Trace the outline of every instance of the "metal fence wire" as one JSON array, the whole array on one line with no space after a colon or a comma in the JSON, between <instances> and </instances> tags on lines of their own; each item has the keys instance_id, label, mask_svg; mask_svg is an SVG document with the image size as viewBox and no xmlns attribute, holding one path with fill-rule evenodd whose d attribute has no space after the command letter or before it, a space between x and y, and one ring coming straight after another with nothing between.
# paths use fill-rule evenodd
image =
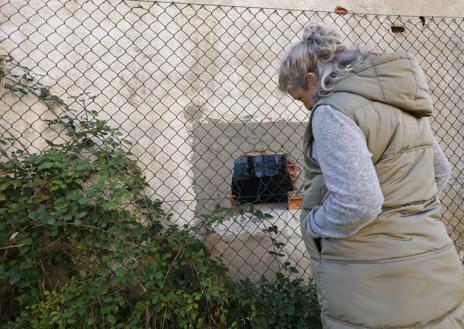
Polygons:
<instances>
[{"instance_id":1,"label":"metal fence wire","mask_svg":"<svg viewBox=\"0 0 464 329\"><path fill-rule=\"evenodd\" d=\"M261 191L250 191L251 195L260 193L279 194L280 198L263 200L255 206L273 215L271 222L281 229L286 245L285 249L304 276L309 270L307 256L299 231L299 211L297 206L289 208L285 194L290 188L296 196L300 195L302 177L296 177L298 167L302 167L302 136L308 121L308 112L289 97L277 91L277 70L284 51L298 39L306 21L319 21L334 24L346 35L348 43L364 44L378 51L407 51L415 56L426 73L435 104L432 126L452 166L452 177L441 198L444 204L443 219L459 249L463 250L464 186L464 110L464 18L393 16L366 14L340 14L325 12L137 1L78 0L65 2L58 0L1 0L0 5L0 51L14 59L18 65L29 68L52 93L64 99L86 92L94 96L91 107L114 127L120 128L135 143L130 149L136 156L150 185L150 195L163 201L163 205L178 223L194 223L199 215L210 212L216 204L231 206L247 188L246 178L232 195L234 168L237 179L247 177L253 182L263 183L265 177L292 178L291 186L276 188L272 178ZM234 276L255 278L272 273L276 266L274 258L266 253L272 242L262 233L263 223L237 214L216 227L205 239L213 254L222 256ZM58 141L62 138L59 133L48 128L43 119L47 117L47 109L36 97L16 95L3 90L0 102L0 127L3 137L14 137L17 148L21 145L34 152L46 147L45 139Z\"/></svg>"}]
</instances>

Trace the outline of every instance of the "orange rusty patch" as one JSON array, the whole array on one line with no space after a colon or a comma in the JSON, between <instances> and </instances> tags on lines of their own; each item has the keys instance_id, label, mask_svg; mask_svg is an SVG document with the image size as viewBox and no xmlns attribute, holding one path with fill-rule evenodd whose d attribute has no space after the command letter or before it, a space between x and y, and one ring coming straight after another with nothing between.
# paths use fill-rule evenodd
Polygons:
<instances>
[{"instance_id":1,"label":"orange rusty patch","mask_svg":"<svg viewBox=\"0 0 464 329\"><path fill-rule=\"evenodd\" d=\"M344 15L348 14L348 10L346 8L339 6L336 7L334 12L337 14Z\"/></svg>"}]
</instances>

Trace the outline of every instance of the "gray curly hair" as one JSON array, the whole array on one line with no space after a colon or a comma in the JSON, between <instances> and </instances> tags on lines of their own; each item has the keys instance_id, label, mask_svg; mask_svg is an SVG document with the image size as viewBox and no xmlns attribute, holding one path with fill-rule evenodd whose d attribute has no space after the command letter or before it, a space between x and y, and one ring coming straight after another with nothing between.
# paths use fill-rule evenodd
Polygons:
<instances>
[{"instance_id":1,"label":"gray curly hair","mask_svg":"<svg viewBox=\"0 0 464 329\"><path fill-rule=\"evenodd\" d=\"M368 51L358 46L348 47L344 43L340 32L331 26L322 23L310 22L305 25L302 38L301 40L291 46L289 50L282 59L279 71L279 88L281 91L288 92L297 87L305 88L307 84L306 75L309 72L313 72L317 75L316 100L331 94L337 81L347 75L353 68L364 60Z\"/></svg>"}]
</instances>

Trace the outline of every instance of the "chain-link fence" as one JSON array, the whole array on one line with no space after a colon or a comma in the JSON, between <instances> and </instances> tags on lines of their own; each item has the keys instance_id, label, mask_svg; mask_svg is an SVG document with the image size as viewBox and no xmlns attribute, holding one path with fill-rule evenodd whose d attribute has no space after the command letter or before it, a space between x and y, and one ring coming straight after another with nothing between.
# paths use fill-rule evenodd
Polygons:
<instances>
[{"instance_id":1,"label":"chain-link fence","mask_svg":"<svg viewBox=\"0 0 464 329\"><path fill-rule=\"evenodd\" d=\"M22 66L30 69L43 85L51 86L51 93L65 99L85 92L93 96L91 106L114 127L121 128L135 143L130 149L137 157L150 185L150 196L160 199L178 223L193 223L199 215L210 212L217 203L228 207L241 200L232 183L234 170L238 176L243 168L253 167L254 178L262 183L263 177L275 174L282 165L284 173L295 175L302 164L302 136L308 121L308 112L287 96L277 92L277 69L283 53L299 36L305 23L310 20L335 24L346 34L348 42L365 44L380 51L408 51L417 57L428 78L435 104L433 128L452 165L453 175L442 197L445 207L443 218L459 249L463 248L464 189L463 162L464 114L464 23L462 18L421 17L348 14L344 15L322 12L156 2L151 1L55 0L2 0L0 4L0 49ZM273 242L262 233L263 223L238 215L228 219L206 238L214 255L222 255L235 276L255 277L272 272L276 262L267 252ZM37 97L3 91L0 103L0 125L3 137L13 137L17 144L36 152L46 146L46 140L58 140L62 137L43 122L49 110ZM291 176L291 183L284 192L271 186L263 190L283 196L255 205L274 216L272 223L281 229L286 239L286 250L304 274L309 268L299 231L299 210L288 206L285 192L292 189L297 204L302 179ZM294 169L285 168L287 159ZM13 67L2 71L15 72Z\"/></svg>"}]
</instances>

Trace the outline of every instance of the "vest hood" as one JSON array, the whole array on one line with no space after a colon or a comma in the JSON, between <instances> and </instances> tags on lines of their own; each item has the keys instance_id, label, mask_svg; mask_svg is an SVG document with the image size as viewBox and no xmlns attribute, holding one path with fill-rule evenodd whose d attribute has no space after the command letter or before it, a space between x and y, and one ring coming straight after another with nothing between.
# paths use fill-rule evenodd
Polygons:
<instances>
[{"instance_id":1,"label":"vest hood","mask_svg":"<svg viewBox=\"0 0 464 329\"><path fill-rule=\"evenodd\" d=\"M356 94L372 101L381 102L393 106L409 113L417 117L431 116L433 107L431 94L428 88L424 74L422 70L413 56L406 53L380 54L369 53L364 62L358 66L346 77L338 81L334 89L334 93L341 92L346 92Z\"/></svg>"}]
</instances>

